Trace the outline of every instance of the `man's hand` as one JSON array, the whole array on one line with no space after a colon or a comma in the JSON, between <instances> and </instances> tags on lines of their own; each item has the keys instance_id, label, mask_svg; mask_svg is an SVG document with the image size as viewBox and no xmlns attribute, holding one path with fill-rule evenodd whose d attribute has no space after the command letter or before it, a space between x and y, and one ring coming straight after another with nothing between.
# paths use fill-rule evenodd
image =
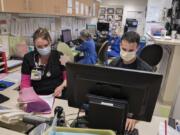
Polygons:
<instances>
[{"instance_id":1,"label":"man's hand","mask_svg":"<svg viewBox=\"0 0 180 135\"><path fill-rule=\"evenodd\" d=\"M137 124L137 120L127 118L125 128L125 130L130 131L132 131L135 127L136 122Z\"/></svg>"},{"instance_id":2,"label":"man's hand","mask_svg":"<svg viewBox=\"0 0 180 135\"><path fill-rule=\"evenodd\" d=\"M62 90L65 88L61 85L57 87L54 91L54 96L56 97L60 97L62 94Z\"/></svg>"},{"instance_id":3,"label":"man's hand","mask_svg":"<svg viewBox=\"0 0 180 135\"><path fill-rule=\"evenodd\" d=\"M64 55L62 56L61 56L59 60L62 66L63 64L65 66L67 62L70 62L70 58L68 56Z\"/></svg>"}]
</instances>

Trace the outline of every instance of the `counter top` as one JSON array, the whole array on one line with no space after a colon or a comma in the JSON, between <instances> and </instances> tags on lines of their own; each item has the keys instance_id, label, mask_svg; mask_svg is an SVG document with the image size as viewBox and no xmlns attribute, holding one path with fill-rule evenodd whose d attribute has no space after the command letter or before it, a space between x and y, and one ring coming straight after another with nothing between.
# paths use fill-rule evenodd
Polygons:
<instances>
[{"instance_id":1,"label":"counter top","mask_svg":"<svg viewBox=\"0 0 180 135\"><path fill-rule=\"evenodd\" d=\"M153 40L155 44L162 45L167 45L180 46L180 39L164 39L160 37L154 36L150 35L152 34L147 33L148 36Z\"/></svg>"}]
</instances>

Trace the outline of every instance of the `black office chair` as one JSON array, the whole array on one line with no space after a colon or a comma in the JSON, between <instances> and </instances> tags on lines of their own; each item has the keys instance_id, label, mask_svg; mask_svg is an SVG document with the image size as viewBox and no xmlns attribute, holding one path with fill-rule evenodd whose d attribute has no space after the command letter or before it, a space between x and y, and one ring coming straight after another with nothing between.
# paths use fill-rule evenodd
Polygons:
<instances>
[{"instance_id":1,"label":"black office chair","mask_svg":"<svg viewBox=\"0 0 180 135\"><path fill-rule=\"evenodd\" d=\"M102 65L106 65L107 63L108 57L107 56L107 52L109 44L108 40L107 42L106 40L101 46L98 52L98 64Z\"/></svg>"},{"instance_id":2,"label":"black office chair","mask_svg":"<svg viewBox=\"0 0 180 135\"><path fill-rule=\"evenodd\" d=\"M157 67L156 67L159 63L161 61L163 54L163 50L161 46L160 45L152 44L154 45L149 45L145 47L144 47L139 56L141 59L151 66L152 66L154 71L158 70L157 69Z\"/></svg>"}]
</instances>

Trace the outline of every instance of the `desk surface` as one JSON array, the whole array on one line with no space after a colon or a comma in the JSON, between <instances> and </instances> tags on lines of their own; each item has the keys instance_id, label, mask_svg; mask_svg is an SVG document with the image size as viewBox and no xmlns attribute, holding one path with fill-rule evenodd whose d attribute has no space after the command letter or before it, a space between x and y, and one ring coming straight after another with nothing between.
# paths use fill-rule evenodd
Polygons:
<instances>
[{"instance_id":1,"label":"desk surface","mask_svg":"<svg viewBox=\"0 0 180 135\"><path fill-rule=\"evenodd\" d=\"M136 128L140 129L139 130L140 135L156 135L158 132L159 125L160 121L164 121L165 119L165 118L154 116L153 115L152 121L149 123L145 122L141 122L137 123ZM0 93L5 95L11 98L10 99L10 100L1 104L1 105L16 109L18 109L17 102L18 92L15 90L12 89L16 87L15 86L1 92ZM77 115L78 109L70 107L69 108L66 100L61 100L57 99L55 100L54 109L57 106L62 106L64 109L67 121L68 120L75 119ZM0 127L0 131L2 131L0 134L1 135L1 133L4 132L3 135L12 135L12 131L1 128ZM53 113L52 113L48 115L44 115L42 116L49 117L53 116ZM16 132L14 132L13 135L23 135ZM70 114L74 114L75 115L70 115Z\"/></svg>"},{"instance_id":2,"label":"desk surface","mask_svg":"<svg viewBox=\"0 0 180 135\"><path fill-rule=\"evenodd\" d=\"M0 135L24 135L24 134L10 130L3 128L0 127Z\"/></svg>"},{"instance_id":3,"label":"desk surface","mask_svg":"<svg viewBox=\"0 0 180 135\"><path fill-rule=\"evenodd\" d=\"M172 40L168 39L155 38L155 36L150 35L152 34L147 33L148 36L153 40L155 44L162 45L167 45L180 46L180 39L170 39Z\"/></svg>"}]
</instances>

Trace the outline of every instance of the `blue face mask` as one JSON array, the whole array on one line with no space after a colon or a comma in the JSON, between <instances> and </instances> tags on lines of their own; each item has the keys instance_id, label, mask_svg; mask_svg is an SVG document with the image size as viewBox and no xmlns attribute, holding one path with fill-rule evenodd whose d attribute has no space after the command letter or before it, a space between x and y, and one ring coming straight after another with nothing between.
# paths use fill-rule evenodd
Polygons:
<instances>
[{"instance_id":1,"label":"blue face mask","mask_svg":"<svg viewBox=\"0 0 180 135\"><path fill-rule=\"evenodd\" d=\"M40 48L36 48L39 54L43 56L45 56L49 55L51 51L51 47L49 46L47 47L42 49Z\"/></svg>"}]
</instances>

